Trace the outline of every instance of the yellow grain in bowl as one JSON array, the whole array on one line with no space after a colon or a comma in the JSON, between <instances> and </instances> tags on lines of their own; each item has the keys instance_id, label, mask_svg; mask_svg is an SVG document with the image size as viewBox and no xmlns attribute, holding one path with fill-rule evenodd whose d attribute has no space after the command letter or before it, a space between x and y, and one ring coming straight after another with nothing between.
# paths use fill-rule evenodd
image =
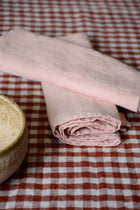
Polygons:
<instances>
[{"instance_id":1,"label":"yellow grain in bowl","mask_svg":"<svg viewBox=\"0 0 140 210\"><path fill-rule=\"evenodd\" d=\"M0 184L4 181L15 172L22 162L27 152L28 142L28 137L26 123L25 117L23 112L19 106L12 100L4 95L0 95Z\"/></svg>"}]
</instances>

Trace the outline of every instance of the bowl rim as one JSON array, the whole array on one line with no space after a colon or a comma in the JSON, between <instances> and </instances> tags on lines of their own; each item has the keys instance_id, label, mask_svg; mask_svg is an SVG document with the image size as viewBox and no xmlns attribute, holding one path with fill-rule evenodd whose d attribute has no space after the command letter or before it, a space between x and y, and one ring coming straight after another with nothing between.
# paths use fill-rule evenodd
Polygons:
<instances>
[{"instance_id":1,"label":"bowl rim","mask_svg":"<svg viewBox=\"0 0 140 210\"><path fill-rule=\"evenodd\" d=\"M22 110L18 104L13 100L7 96L6 96L2 94L0 94L0 99L1 99L6 102L16 110L20 114L20 118L22 121L21 128L19 133L15 139L5 147L1 150L0 151L0 155L8 150L15 145L22 136L25 130L26 126L26 121L25 116Z\"/></svg>"}]
</instances>

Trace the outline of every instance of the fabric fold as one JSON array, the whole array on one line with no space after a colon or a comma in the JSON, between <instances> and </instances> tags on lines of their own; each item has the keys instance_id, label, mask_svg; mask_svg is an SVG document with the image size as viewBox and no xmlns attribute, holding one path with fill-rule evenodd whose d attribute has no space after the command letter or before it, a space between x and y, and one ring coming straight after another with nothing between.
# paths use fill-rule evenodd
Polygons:
<instances>
[{"instance_id":1,"label":"fabric fold","mask_svg":"<svg viewBox=\"0 0 140 210\"><path fill-rule=\"evenodd\" d=\"M118 132L121 126L120 115L115 105L112 104L95 97L90 97L65 88L60 87L56 85L43 82L42 81L42 85L46 101L47 110L48 118L53 134L62 141L69 144L75 145L98 146L115 146L121 143L120 136ZM82 46L86 48L91 48L91 46L87 36L83 33L79 33L65 37L60 37L56 39L63 40L64 43L74 44ZM28 78L33 79L35 76L25 69L25 73L23 70L23 67L20 62L21 62L21 57L16 63L18 70L21 68L19 72L16 72L16 67L11 73L21 76L25 76ZM31 58L29 53L26 58L28 64L28 57ZM16 55L15 53L11 62L13 62ZM127 120L124 124L124 128L125 127ZM5 51L6 55L8 53ZM11 70L11 65L9 69ZM8 70L9 74L11 72ZM45 81L48 79L46 77Z\"/></svg>"},{"instance_id":2,"label":"fabric fold","mask_svg":"<svg viewBox=\"0 0 140 210\"><path fill-rule=\"evenodd\" d=\"M140 110L140 72L114 59L95 50L76 45L57 38L52 38L17 29L7 33L0 38L0 69L1 71L25 77L36 80L45 82L70 89L77 92L93 97L97 97L101 99L112 103L136 112Z\"/></svg>"},{"instance_id":3,"label":"fabric fold","mask_svg":"<svg viewBox=\"0 0 140 210\"><path fill-rule=\"evenodd\" d=\"M120 128L121 123L117 109L114 105L95 98L94 99L90 97L75 93L69 90L63 88L48 84L42 83L44 95L46 100L47 112L48 119L53 135L65 143L80 146L84 145L85 146L115 146L121 143L120 136L118 132L117 132Z\"/></svg>"},{"instance_id":4,"label":"fabric fold","mask_svg":"<svg viewBox=\"0 0 140 210\"><path fill-rule=\"evenodd\" d=\"M105 102L94 97L94 98L82 95L60 87L42 82L43 91L45 96L47 109L47 114L50 126L54 136L66 143L79 146L115 146L121 143L120 136L118 132L117 132L120 128L121 123L118 111L115 105ZM60 39L79 45L90 48L91 46L87 36L81 32L76 34L65 37L60 37Z\"/></svg>"}]
</instances>

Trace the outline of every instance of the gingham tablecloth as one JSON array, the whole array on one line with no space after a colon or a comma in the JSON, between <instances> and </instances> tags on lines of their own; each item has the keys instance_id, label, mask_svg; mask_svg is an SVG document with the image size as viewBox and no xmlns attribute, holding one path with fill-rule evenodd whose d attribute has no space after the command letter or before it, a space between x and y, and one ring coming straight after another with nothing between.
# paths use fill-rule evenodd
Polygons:
<instances>
[{"instance_id":1,"label":"gingham tablecloth","mask_svg":"<svg viewBox=\"0 0 140 210\"><path fill-rule=\"evenodd\" d=\"M129 120L132 124L132 128L125 134L120 135L123 141L121 145L112 148L92 147L82 147L66 145L53 137L47 120L46 107L41 85L39 82L6 74L0 73L0 92L14 99L22 108L26 116L29 133L29 147L27 155L23 163L17 171L6 181L0 185L0 209L4 210L27 209L37 209L41 210L48 209L71 209L82 210L80 209L111 210L122 210L126 209L131 210L140 210L140 115L126 110L125 111ZM68 35L77 32L84 32L88 35L93 47L93 48L116 58L140 70L140 0L0 0L0 36L9 30L18 27L37 33L54 37L57 36Z\"/></svg>"}]
</instances>

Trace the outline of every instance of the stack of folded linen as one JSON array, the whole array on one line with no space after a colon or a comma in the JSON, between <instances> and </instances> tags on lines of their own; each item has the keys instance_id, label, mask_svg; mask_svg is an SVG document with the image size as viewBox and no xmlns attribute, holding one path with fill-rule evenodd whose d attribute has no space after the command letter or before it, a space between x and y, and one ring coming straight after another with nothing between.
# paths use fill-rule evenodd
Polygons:
<instances>
[{"instance_id":1,"label":"stack of folded linen","mask_svg":"<svg viewBox=\"0 0 140 210\"><path fill-rule=\"evenodd\" d=\"M56 38L52 38L45 36L37 35L33 33L18 29L9 32L0 38L0 70L5 72L35 80L41 81L43 88L46 102L48 117L53 134L58 138L66 143L74 145L97 146L114 146L121 143L120 137L118 132L121 128L121 118L122 114L118 112L116 105L123 107L136 112L140 110L140 72L106 55L91 49L88 39L84 34L77 34L66 37Z\"/></svg>"}]
</instances>

